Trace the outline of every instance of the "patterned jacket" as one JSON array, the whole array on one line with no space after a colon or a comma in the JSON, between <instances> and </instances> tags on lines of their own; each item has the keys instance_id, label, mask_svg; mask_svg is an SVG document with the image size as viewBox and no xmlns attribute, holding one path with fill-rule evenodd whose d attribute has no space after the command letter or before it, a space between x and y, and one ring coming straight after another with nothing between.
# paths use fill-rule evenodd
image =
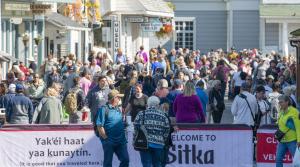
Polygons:
<instances>
[{"instance_id":1,"label":"patterned jacket","mask_svg":"<svg viewBox=\"0 0 300 167\"><path fill-rule=\"evenodd\" d=\"M139 112L136 118L134 123L135 131L137 131L140 126L143 122L144 119L144 125L146 129L147 133L147 137L148 143L156 144L164 146L169 134L170 130L170 124L168 119L166 115L167 114L162 111L154 108L148 108L147 110ZM145 112L144 116L143 112Z\"/></svg>"}]
</instances>

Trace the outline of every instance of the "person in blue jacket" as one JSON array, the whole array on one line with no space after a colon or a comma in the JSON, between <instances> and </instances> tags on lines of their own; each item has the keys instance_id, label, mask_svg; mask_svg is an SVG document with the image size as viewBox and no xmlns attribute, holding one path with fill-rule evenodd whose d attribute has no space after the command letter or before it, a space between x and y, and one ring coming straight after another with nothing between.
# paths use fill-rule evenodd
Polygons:
<instances>
[{"instance_id":1,"label":"person in blue jacket","mask_svg":"<svg viewBox=\"0 0 300 167\"><path fill-rule=\"evenodd\" d=\"M31 124L34 110L33 109L33 105L30 99L24 95L24 86L21 84L17 84L16 87L16 94L8 103L7 110L8 118L7 122L8 122L11 124Z\"/></svg>"},{"instance_id":2,"label":"person in blue jacket","mask_svg":"<svg viewBox=\"0 0 300 167\"><path fill-rule=\"evenodd\" d=\"M196 87L196 93L200 100L203 107L203 111L205 116L206 116L206 108L208 101L208 96L206 92L204 91L204 87L205 83L201 80L197 82Z\"/></svg>"}]
</instances>

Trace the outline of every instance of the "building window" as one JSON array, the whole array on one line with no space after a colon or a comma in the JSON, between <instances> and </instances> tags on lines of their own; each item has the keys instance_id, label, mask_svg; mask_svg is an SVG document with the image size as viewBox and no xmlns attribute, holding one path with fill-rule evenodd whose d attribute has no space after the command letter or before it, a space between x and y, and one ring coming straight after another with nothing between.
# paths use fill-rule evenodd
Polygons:
<instances>
[{"instance_id":1,"label":"building window","mask_svg":"<svg viewBox=\"0 0 300 167\"><path fill-rule=\"evenodd\" d=\"M190 50L194 50L196 45L195 44L195 19L193 18L176 18L175 21L176 38L175 43L175 49L182 48L189 48Z\"/></svg>"}]
</instances>

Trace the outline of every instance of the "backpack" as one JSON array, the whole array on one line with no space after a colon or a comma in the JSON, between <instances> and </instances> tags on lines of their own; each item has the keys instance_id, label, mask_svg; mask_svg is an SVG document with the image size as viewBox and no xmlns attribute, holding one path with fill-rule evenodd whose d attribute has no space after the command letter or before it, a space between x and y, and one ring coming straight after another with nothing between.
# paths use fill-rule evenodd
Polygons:
<instances>
[{"instance_id":1,"label":"backpack","mask_svg":"<svg viewBox=\"0 0 300 167\"><path fill-rule=\"evenodd\" d=\"M69 114L76 113L77 111L78 104L77 103L77 93L79 92L78 88L77 90L71 90L66 97L64 104L65 105L66 111Z\"/></svg>"},{"instance_id":2,"label":"backpack","mask_svg":"<svg viewBox=\"0 0 300 167\"><path fill-rule=\"evenodd\" d=\"M100 137L100 136L96 123L97 119L99 115L99 109L96 113L96 114L93 120L93 129L95 134L99 139ZM105 107L105 120L107 120L109 111L107 106L103 106Z\"/></svg>"},{"instance_id":3,"label":"backpack","mask_svg":"<svg viewBox=\"0 0 300 167\"><path fill-rule=\"evenodd\" d=\"M279 107L279 102L278 98L279 96L275 97L270 97L269 102L270 102L270 106L271 116L272 120L277 120L278 115L280 106Z\"/></svg>"},{"instance_id":4,"label":"backpack","mask_svg":"<svg viewBox=\"0 0 300 167\"><path fill-rule=\"evenodd\" d=\"M148 149L148 144L147 131L144 125L145 115L145 109L143 112L143 118L142 123L138 129L137 130L133 140L133 146L136 151L144 151Z\"/></svg>"}]
</instances>

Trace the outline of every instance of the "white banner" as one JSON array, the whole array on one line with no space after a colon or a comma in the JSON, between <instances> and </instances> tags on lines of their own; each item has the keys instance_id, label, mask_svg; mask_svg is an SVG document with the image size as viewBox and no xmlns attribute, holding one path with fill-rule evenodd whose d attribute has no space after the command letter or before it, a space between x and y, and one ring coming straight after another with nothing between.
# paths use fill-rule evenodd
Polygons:
<instances>
[{"instance_id":1,"label":"white banner","mask_svg":"<svg viewBox=\"0 0 300 167\"><path fill-rule=\"evenodd\" d=\"M0 130L0 157L1 167L42 167L46 166L65 167L96 167L103 166L103 155L101 143L94 135L93 130L63 130L59 129L55 130L43 130L36 131L20 130L16 131ZM169 156L169 167L194 167L198 166L215 167L253 167L252 131L250 130L203 130L181 130L172 136L175 145L170 149ZM141 167L140 157L138 152L133 149L132 144L132 132L128 133L128 150L130 158L130 167ZM119 161L114 156L113 166L119 166Z\"/></svg>"},{"instance_id":2,"label":"white banner","mask_svg":"<svg viewBox=\"0 0 300 167\"><path fill-rule=\"evenodd\" d=\"M199 130L188 130L180 131L172 136L173 142L175 146L170 149L169 156L170 166L175 167L196 167L200 166L211 167L253 167L253 159L252 130Z\"/></svg>"}]
</instances>

